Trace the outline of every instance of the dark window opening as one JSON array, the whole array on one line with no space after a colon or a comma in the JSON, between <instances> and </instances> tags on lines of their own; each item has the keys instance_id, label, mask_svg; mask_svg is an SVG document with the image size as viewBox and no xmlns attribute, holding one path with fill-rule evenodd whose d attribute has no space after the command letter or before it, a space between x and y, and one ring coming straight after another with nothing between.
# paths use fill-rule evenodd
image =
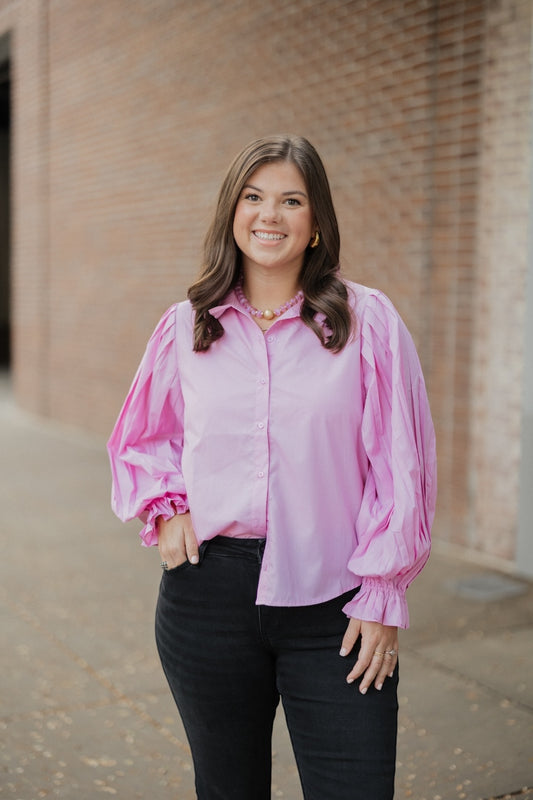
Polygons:
<instances>
[{"instance_id":1,"label":"dark window opening","mask_svg":"<svg viewBox=\"0 0 533 800\"><path fill-rule=\"evenodd\" d=\"M9 59L4 56L8 45L7 38L0 39L0 53L2 57L0 61L0 367L9 367L11 350L10 343L10 197L10 135L11 107L10 64Z\"/></svg>"}]
</instances>

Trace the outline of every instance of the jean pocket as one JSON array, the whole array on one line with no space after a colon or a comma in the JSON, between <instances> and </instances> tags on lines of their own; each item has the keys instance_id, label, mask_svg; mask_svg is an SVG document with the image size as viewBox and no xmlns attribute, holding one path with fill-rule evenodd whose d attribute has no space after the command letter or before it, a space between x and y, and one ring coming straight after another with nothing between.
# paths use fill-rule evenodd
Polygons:
<instances>
[{"instance_id":1,"label":"jean pocket","mask_svg":"<svg viewBox=\"0 0 533 800\"><path fill-rule=\"evenodd\" d=\"M189 568L197 569L201 564L203 560L204 556L208 543L208 541L205 541L200 544L199 549L199 560L197 564L192 564L188 559L183 562L175 567L164 570L164 574L171 575L184 571Z\"/></svg>"},{"instance_id":2,"label":"jean pocket","mask_svg":"<svg viewBox=\"0 0 533 800\"><path fill-rule=\"evenodd\" d=\"M197 565L192 565L190 561L187 560L182 563L174 567L165 569L164 574L169 576L185 570L189 567L195 566Z\"/></svg>"}]
</instances>

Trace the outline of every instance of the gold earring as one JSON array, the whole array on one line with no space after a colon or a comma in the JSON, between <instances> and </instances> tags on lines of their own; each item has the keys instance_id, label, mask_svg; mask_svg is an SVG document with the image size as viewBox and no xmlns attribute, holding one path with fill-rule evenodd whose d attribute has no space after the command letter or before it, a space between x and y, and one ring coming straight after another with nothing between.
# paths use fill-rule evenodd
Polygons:
<instances>
[{"instance_id":1,"label":"gold earring","mask_svg":"<svg viewBox=\"0 0 533 800\"><path fill-rule=\"evenodd\" d=\"M320 235L318 229L315 233L314 237L310 244L311 249L312 248L316 248L318 245L320 241Z\"/></svg>"}]
</instances>

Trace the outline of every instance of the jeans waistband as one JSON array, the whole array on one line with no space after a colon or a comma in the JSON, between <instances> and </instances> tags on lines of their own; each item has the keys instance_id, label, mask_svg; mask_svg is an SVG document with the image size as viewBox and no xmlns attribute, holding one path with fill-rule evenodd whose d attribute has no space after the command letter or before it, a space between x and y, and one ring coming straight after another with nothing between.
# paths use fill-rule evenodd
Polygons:
<instances>
[{"instance_id":1,"label":"jeans waistband","mask_svg":"<svg viewBox=\"0 0 533 800\"><path fill-rule=\"evenodd\" d=\"M204 543L208 552L228 557L255 559L262 561L266 542L265 538L239 538L224 536L217 536Z\"/></svg>"}]
</instances>

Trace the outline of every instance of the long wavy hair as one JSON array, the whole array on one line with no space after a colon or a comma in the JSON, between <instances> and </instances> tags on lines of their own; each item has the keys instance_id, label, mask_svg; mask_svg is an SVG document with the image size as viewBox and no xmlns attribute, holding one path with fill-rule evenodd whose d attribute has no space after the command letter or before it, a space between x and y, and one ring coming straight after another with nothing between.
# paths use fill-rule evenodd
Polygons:
<instances>
[{"instance_id":1,"label":"long wavy hair","mask_svg":"<svg viewBox=\"0 0 533 800\"><path fill-rule=\"evenodd\" d=\"M339 274L340 237L328 179L322 162L317 152L306 138L286 135L275 135L253 141L234 159L221 186L215 213L205 239L204 250L204 267L198 280L189 288L188 296L195 311L194 338L193 347L194 351L205 351L215 341L224 335L223 325L209 313L209 309L220 304L241 278L241 254L233 237L233 224L236 205L243 189L252 174L263 164L286 161L292 163L300 170L305 182L311 206L320 234L320 242L316 248L307 247L299 280L304 297L300 314L302 320L317 336L324 347L337 353L345 346L353 329L354 321L348 302L347 289ZM318 312L325 316L325 326L318 323L314 317Z\"/></svg>"}]
</instances>

